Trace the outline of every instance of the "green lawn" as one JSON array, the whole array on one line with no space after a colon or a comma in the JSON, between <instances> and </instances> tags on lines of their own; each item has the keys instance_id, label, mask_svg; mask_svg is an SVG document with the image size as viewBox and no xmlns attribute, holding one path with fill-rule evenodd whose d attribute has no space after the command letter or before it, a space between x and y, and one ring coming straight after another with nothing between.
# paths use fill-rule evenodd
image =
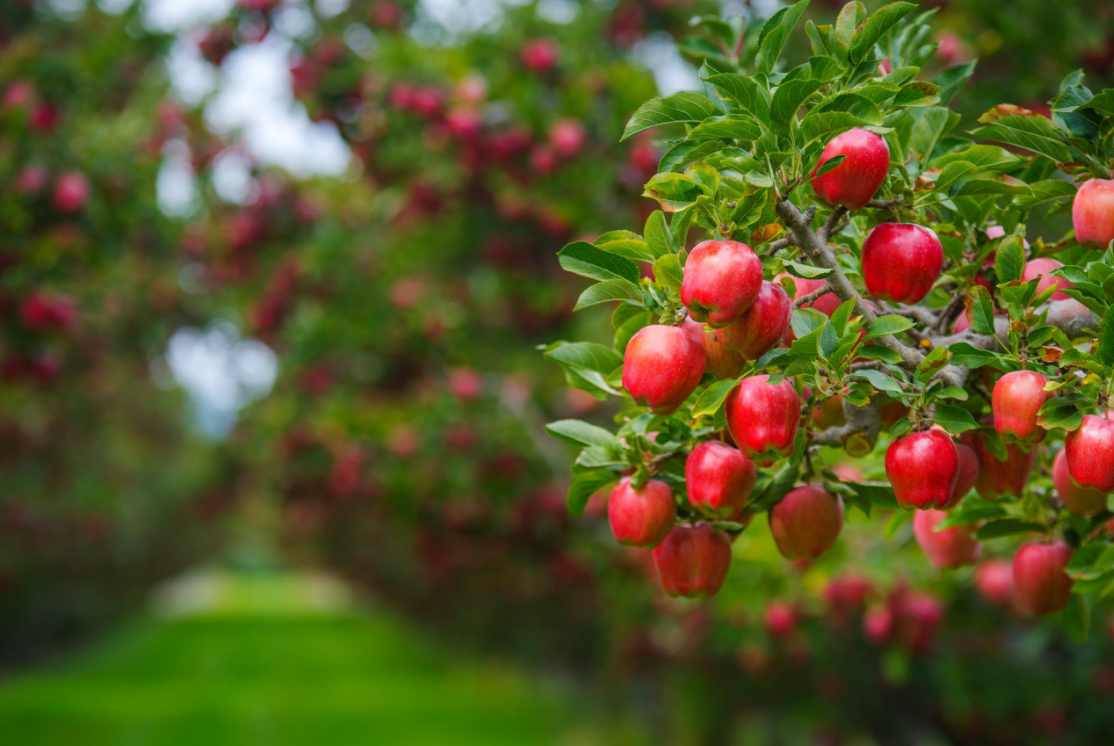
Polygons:
<instances>
[{"instance_id":1,"label":"green lawn","mask_svg":"<svg viewBox=\"0 0 1114 746\"><path fill-rule=\"evenodd\" d=\"M216 592L209 586L203 603L169 617L153 615L118 631L95 648L49 667L0 683L0 730L4 743L23 746L74 744L85 746L261 744L267 746L349 744L507 744L600 742L601 736L583 723L570 699L552 686L501 666L452 654L424 635L407 629L386 613L366 613L335 602L321 603L313 584L296 577L249 578L220 576Z\"/></svg>"}]
</instances>

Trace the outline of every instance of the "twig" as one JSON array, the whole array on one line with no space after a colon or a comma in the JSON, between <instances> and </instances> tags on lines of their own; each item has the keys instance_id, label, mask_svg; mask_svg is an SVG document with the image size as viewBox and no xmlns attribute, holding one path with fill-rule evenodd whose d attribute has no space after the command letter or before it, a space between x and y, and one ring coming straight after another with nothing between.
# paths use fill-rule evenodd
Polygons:
<instances>
[{"instance_id":1,"label":"twig","mask_svg":"<svg viewBox=\"0 0 1114 746\"><path fill-rule=\"evenodd\" d=\"M801 297L793 302L793 308L801 308L811 303L820 297L831 292L831 289L825 284L817 289Z\"/></svg>"}]
</instances>

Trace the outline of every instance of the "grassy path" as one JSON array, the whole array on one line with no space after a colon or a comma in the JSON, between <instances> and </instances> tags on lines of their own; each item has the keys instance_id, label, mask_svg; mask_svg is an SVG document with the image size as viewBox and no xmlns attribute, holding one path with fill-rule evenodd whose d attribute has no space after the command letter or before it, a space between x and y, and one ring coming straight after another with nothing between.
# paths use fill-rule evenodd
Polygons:
<instances>
[{"instance_id":1,"label":"grassy path","mask_svg":"<svg viewBox=\"0 0 1114 746\"><path fill-rule=\"evenodd\" d=\"M511 744L599 742L577 726L572 703L552 689L505 668L455 655L386 615L361 613L338 601L336 590L296 576L253 578L214 576L196 581L163 604L178 611L169 617L153 615L121 630L91 650L47 668L0 683L0 729L5 743L33 746L50 744L175 746L179 744L277 746L347 744Z\"/></svg>"}]
</instances>

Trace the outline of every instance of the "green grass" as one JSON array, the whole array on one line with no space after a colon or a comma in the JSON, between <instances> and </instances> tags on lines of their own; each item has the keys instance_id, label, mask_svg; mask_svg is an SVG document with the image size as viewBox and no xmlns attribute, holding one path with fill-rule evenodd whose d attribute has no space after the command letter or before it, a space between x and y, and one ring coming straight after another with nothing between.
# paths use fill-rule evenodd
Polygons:
<instances>
[{"instance_id":1,"label":"green grass","mask_svg":"<svg viewBox=\"0 0 1114 746\"><path fill-rule=\"evenodd\" d=\"M27 746L66 744L100 746L203 744L207 746L263 744L267 746L349 744L517 744L597 741L578 723L572 700L552 687L502 666L452 654L427 637L408 629L387 614L315 605L305 583L285 577L270 579L222 578L217 598L200 611L172 618L149 617L118 631L95 648L46 668L0 683L0 729L5 743Z\"/></svg>"}]
</instances>

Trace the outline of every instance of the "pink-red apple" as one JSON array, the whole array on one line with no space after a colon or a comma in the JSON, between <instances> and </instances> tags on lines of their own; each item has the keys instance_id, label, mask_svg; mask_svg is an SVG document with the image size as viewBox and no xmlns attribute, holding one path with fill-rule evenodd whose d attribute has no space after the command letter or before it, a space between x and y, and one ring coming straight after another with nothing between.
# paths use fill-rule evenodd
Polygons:
<instances>
[{"instance_id":1,"label":"pink-red apple","mask_svg":"<svg viewBox=\"0 0 1114 746\"><path fill-rule=\"evenodd\" d=\"M976 567L974 576L976 588L985 600L993 604L1005 606L1011 604L1013 597L1013 569L1010 560L1000 559L985 560Z\"/></svg>"},{"instance_id":2,"label":"pink-red apple","mask_svg":"<svg viewBox=\"0 0 1114 746\"><path fill-rule=\"evenodd\" d=\"M977 454L971 447L962 443L955 443L959 457L959 470L952 500L946 508L957 504L977 483L980 468Z\"/></svg>"},{"instance_id":3,"label":"pink-red apple","mask_svg":"<svg viewBox=\"0 0 1114 746\"><path fill-rule=\"evenodd\" d=\"M885 468L899 504L906 507L925 508L936 508L949 506L953 498L960 468L959 452L952 438L942 430L935 428L923 431L911 433L901 437L891 443L885 457Z\"/></svg>"},{"instance_id":4,"label":"pink-red apple","mask_svg":"<svg viewBox=\"0 0 1114 746\"><path fill-rule=\"evenodd\" d=\"M828 550L834 543L842 529L843 511L842 501L818 487L807 484L790 491L768 512L771 533L781 554L788 559L815 559Z\"/></svg>"},{"instance_id":5,"label":"pink-red apple","mask_svg":"<svg viewBox=\"0 0 1114 746\"><path fill-rule=\"evenodd\" d=\"M706 367L706 356L702 345L695 341L693 333L677 326L651 325L639 330L628 342L624 357L622 378L623 386L635 400L650 407L656 412L664 414L672 412L689 396L699 383Z\"/></svg>"},{"instance_id":6,"label":"pink-red apple","mask_svg":"<svg viewBox=\"0 0 1114 746\"><path fill-rule=\"evenodd\" d=\"M757 300L763 281L761 261L749 246L740 242L728 240L707 240L696 245L686 259L680 293L681 300L688 308L691 316L698 321L706 321L714 325L725 325L739 318Z\"/></svg>"},{"instance_id":7,"label":"pink-red apple","mask_svg":"<svg viewBox=\"0 0 1114 746\"><path fill-rule=\"evenodd\" d=\"M812 186L817 195L830 205L841 205L850 209L859 209L871 200L886 178L890 160L889 149L884 139L875 133L858 128L841 133L826 144L813 171ZM838 156L844 156L844 160L826 173L816 175L824 163Z\"/></svg>"},{"instance_id":8,"label":"pink-red apple","mask_svg":"<svg viewBox=\"0 0 1114 746\"><path fill-rule=\"evenodd\" d=\"M1065 445L1068 467L1071 475L1080 486L1092 488L1105 492L1114 491L1114 420L1108 412L1104 415L1088 415L1084 417L1080 428L1069 434Z\"/></svg>"},{"instance_id":9,"label":"pink-red apple","mask_svg":"<svg viewBox=\"0 0 1114 746\"><path fill-rule=\"evenodd\" d=\"M1020 495L1028 481L1037 453L1037 446L1027 449L1016 443L1005 444L1006 460L1000 460L989 447L986 436L979 432L964 436L965 442L973 447L979 461L979 472L975 487L979 495L987 499L994 499L1003 495Z\"/></svg>"},{"instance_id":10,"label":"pink-red apple","mask_svg":"<svg viewBox=\"0 0 1114 746\"><path fill-rule=\"evenodd\" d=\"M652 552L663 590L669 595L693 598L714 596L724 582L731 560L730 544L726 535L704 523L692 526L675 526Z\"/></svg>"},{"instance_id":11,"label":"pink-red apple","mask_svg":"<svg viewBox=\"0 0 1114 746\"><path fill-rule=\"evenodd\" d=\"M675 511L672 490L664 481L652 479L647 481L640 490L635 487L630 478L626 477L612 490L608 503L608 517L612 533L618 542L625 545L649 547L656 546L669 531L673 524Z\"/></svg>"},{"instance_id":12,"label":"pink-red apple","mask_svg":"<svg viewBox=\"0 0 1114 746\"><path fill-rule=\"evenodd\" d=\"M772 601L767 606L763 615L763 624L768 634L773 638L784 639L792 636L798 623L799 615L797 609L792 603L784 601Z\"/></svg>"},{"instance_id":13,"label":"pink-red apple","mask_svg":"<svg viewBox=\"0 0 1114 746\"><path fill-rule=\"evenodd\" d=\"M1052 474L1053 483L1062 504L1071 513L1084 516L1091 516L1103 511L1106 506L1106 494L1099 490L1081 486L1075 482L1070 473L1065 450L1060 450L1054 460Z\"/></svg>"},{"instance_id":14,"label":"pink-red apple","mask_svg":"<svg viewBox=\"0 0 1114 746\"><path fill-rule=\"evenodd\" d=\"M1012 562L1014 591L1015 598L1021 610L1031 615L1040 615L1060 610L1067 605L1073 582L1064 570L1071 557L1071 548L1064 541L1029 542L1018 549Z\"/></svg>"},{"instance_id":15,"label":"pink-red apple","mask_svg":"<svg viewBox=\"0 0 1114 746\"><path fill-rule=\"evenodd\" d=\"M937 530L937 525L948 515L945 511L929 509L916 511L913 523L913 532L918 544L936 568L952 568L973 563L978 554L979 546L966 527L958 526Z\"/></svg>"},{"instance_id":16,"label":"pink-red apple","mask_svg":"<svg viewBox=\"0 0 1114 746\"><path fill-rule=\"evenodd\" d=\"M746 377L732 390L726 401L726 417L730 433L736 444L748 455L763 455L771 452L784 453L792 447L800 418L801 402L790 379L784 379L776 384L770 383L767 374Z\"/></svg>"},{"instance_id":17,"label":"pink-red apple","mask_svg":"<svg viewBox=\"0 0 1114 746\"><path fill-rule=\"evenodd\" d=\"M925 297L939 276L943 265L943 248L935 232L919 225L904 223L883 223L876 226L868 236L862 247L861 265L865 284L872 295L898 302L915 304Z\"/></svg>"},{"instance_id":18,"label":"pink-red apple","mask_svg":"<svg viewBox=\"0 0 1114 746\"><path fill-rule=\"evenodd\" d=\"M1110 180L1091 178L1078 189L1073 201L1072 216L1076 237L1079 242L1105 248L1114 237L1114 179Z\"/></svg>"},{"instance_id":19,"label":"pink-red apple","mask_svg":"<svg viewBox=\"0 0 1114 746\"><path fill-rule=\"evenodd\" d=\"M1044 389L1048 379L1039 372L1024 370L1008 372L997 380L992 393L992 407L994 427L999 434L1011 435L1024 441L1041 432L1037 420L1040 409L1051 395Z\"/></svg>"},{"instance_id":20,"label":"pink-red apple","mask_svg":"<svg viewBox=\"0 0 1114 746\"><path fill-rule=\"evenodd\" d=\"M1038 278L1037 291L1038 296L1054 288L1050 300L1064 300L1069 297L1064 291L1072 287L1072 283L1064 277L1053 275L1052 272L1062 267L1062 263L1057 260L1047 257L1039 257L1026 262L1022 278L1026 283Z\"/></svg>"},{"instance_id":21,"label":"pink-red apple","mask_svg":"<svg viewBox=\"0 0 1114 746\"><path fill-rule=\"evenodd\" d=\"M736 515L742 508L754 487L756 479L756 468L752 461L738 449L719 441L711 440L698 444L687 457L685 467L685 478L689 501L694 507L716 516L729 517Z\"/></svg>"}]
</instances>

